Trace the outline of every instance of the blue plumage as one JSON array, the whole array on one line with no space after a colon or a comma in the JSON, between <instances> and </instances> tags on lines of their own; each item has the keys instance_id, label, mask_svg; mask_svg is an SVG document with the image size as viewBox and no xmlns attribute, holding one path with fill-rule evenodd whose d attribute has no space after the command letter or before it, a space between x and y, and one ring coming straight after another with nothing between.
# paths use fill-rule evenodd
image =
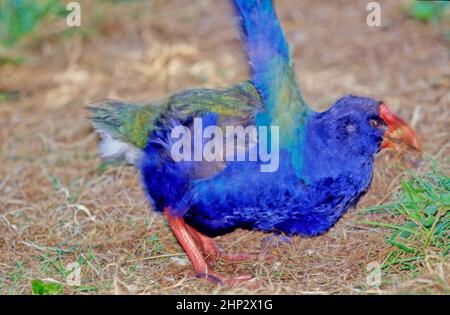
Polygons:
<instances>
[{"instance_id":1,"label":"blue plumage","mask_svg":"<svg viewBox=\"0 0 450 315\"><path fill-rule=\"evenodd\" d=\"M235 6L240 17L252 71L252 82L260 93L264 102L264 109L258 110L250 124L261 125L278 125L280 129L280 167L275 173L260 173L259 162L228 162L225 168L206 177L192 178L192 169L198 167L198 163L175 163L171 160L168 148L155 148L152 139L146 148L141 168L142 176L146 189L160 211L167 205L195 228L207 235L216 236L241 228L280 232L288 234L316 235L324 232L332 226L350 205L354 204L369 185L372 172L372 155L379 151L384 129L370 127L369 120L374 117L379 119L379 102L371 99L351 96L344 97L324 113L314 113L304 101L298 88L293 69L288 45L270 0L235 0Z\"/></svg>"},{"instance_id":2,"label":"blue plumage","mask_svg":"<svg viewBox=\"0 0 450 315\"><path fill-rule=\"evenodd\" d=\"M287 42L270 0L234 0L243 33L243 38L251 67L251 81L220 90L201 89L184 91L169 96L166 100L145 106L109 101L104 108L91 108L94 114L92 120L95 128L103 136L102 157L125 157L139 168L145 190L156 211L163 211L173 232L188 255L197 274L212 281L233 283L247 278L225 279L220 275L212 273L200 250L207 257L217 257L223 254L208 236L212 237L228 233L238 228L295 235L314 236L325 232L353 205L369 187L372 177L373 157L381 148L392 147L402 144L419 151L421 146L413 130L382 103L374 99L349 95L340 99L327 110L320 113L313 111L306 103L299 89ZM213 161L184 160L176 162L171 154L176 144L170 135L174 128L184 126L190 132L203 132L207 127L216 126L223 130L230 126L279 128L279 134L276 130L268 134L271 151L275 149L271 141L280 138L276 144L279 149L278 168L272 172L262 172L261 165L267 163L259 151L256 161L217 160ZM196 118L201 118L203 127L196 126ZM256 148L261 149L263 142L258 141ZM251 150L248 144L245 150Z\"/></svg>"},{"instance_id":3,"label":"blue plumage","mask_svg":"<svg viewBox=\"0 0 450 315\"><path fill-rule=\"evenodd\" d=\"M313 113L306 122L305 152L302 176L296 174L289 151L284 150L280 151L280 165L278 171L271 173L261 173L259 166L260 162L229 162L224 170L208 178L193 179L189 177L189 166L183 165L160 159L155 160L155 156L164 156L161 151L157 154L151 142L146 149L141 168L144 183L160 211L166 206L170 206L191 225L201 232L210 236L222 235L239 228L260 230L270 232L281 232L291 235L298 234L311 236L320 234L328 230L350 206L356 202L369 186L372 174L372 156L379 150L384 132L383 128L373 128L369 123L369 119L378 119L378 110L379 102L371 99L352 96L348 96L341 99L328 110L322 113ZM163 202L158 203L159 196L164 196Z\"/></svg>"},{"instance_id":4,"label":"blue plumage","mask_svg":"<svg viewBox=\"0 0 450 315\"><path fill-rule=\"evenodd\" d=\"M270 125L283 126L280 130L280 146L290 153L295 171L299 176L303 165L302 145L305 132L305 121L312 111L304 99L299 88L292 61L289 47L273 6L272 0L234 0L241 27L252 74L252 81L262 97L265 110L256 115L256 125Z\"/></svg>"}]
</instances>

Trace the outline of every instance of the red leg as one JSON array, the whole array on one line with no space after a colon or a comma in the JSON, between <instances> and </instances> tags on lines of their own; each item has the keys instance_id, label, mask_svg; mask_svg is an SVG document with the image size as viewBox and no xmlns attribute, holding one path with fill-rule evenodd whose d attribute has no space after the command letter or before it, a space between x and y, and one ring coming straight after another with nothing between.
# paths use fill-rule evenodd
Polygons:
<instances>
[{"instance_id":1,"label":"red leg","mask_svg":"<svg viewBox=\"0 0 450 315\"><path fill-rule=\"evenodd\" d=\"M192 237L187 226L182 218L170 214L169 208L165 208L164 213L175 236L185 251L191 262L197 277L206 279L217 284L223 284L234 285L241 282L252 279L253 277L249 275L242 276L230 279L226 279L222 276L212 271L206 262L199 249L195 241Z\"/></svg>"},{"instance_id":2,"label":"red leg","mask_svg":"<svg viewBox=\"0 0 450 315\"><path fill-rule=\"evenodd\" d=\"M229 262L238 262L251 260L257 258L257 255L243 254L225 254L216 243L213 239L201 233L192 227L186 224L186 226L191 234L197 241L201 247L204 254L209 263L213 263L220 258L222 258Z\"/></svg>"}]
</instances>

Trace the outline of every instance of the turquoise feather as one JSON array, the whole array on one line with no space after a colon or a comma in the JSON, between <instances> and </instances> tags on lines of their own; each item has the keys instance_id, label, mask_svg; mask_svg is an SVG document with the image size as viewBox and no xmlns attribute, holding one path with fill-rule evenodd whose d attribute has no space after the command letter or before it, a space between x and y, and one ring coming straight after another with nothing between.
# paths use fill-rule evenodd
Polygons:
<instances>
[{"instance_id":1,"label":"turquoise feather","mask_svg":"<svg viewBox=\"0 0 450 315\"><path fill-rule=\"evenodd\" d=\"M303 163L303 147L306 121L312 111L304 99L300 90L296 76L289 46L273 7L272 0L234 0L235 6L239 16L245 45L251 67L251 79L263 99L265 111L257 114L256 119L257 125L272 126L279 126L280 148L285 149L290 152L297 175L301 175Z\"/></svg>"}]
</instances>

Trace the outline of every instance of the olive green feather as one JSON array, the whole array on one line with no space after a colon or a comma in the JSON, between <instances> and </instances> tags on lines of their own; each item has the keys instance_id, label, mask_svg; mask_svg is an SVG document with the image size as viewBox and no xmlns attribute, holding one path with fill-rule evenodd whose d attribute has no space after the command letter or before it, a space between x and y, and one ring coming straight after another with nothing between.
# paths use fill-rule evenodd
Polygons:
<instances>
[{"instance_id":1,"label":"olive green feather","mask_svg":"<svg viewBox=\"0 0 450 315\"><path fill-rule=\"evenodd\" d=\"M219 114L219 125L244 125L254 119L256 112L262 110L263 106L259 95L251 82L247 81L224 89L195 89L178 92L171 95L165 99L144 104L136 104L115 100L105 100L94 104L88 108L92 113L91 119L94 129L100 133L107 133L113 138L133 145L139 148L144 148L152 131L168 124L170 119L174 119L182 122L190 117L198 117L205 113L211 112Z\"/></svg>"}]
</instances>

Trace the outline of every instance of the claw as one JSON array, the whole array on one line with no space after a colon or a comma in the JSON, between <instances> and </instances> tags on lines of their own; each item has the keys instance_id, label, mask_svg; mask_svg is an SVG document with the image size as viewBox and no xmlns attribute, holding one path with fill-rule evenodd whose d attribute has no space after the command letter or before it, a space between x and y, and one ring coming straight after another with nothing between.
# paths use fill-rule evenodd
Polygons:
<instances>
[{"instance_id":1,"label":"claw","mask_svg":"<svg viewBox=\"0 0 450 315\"><path fill-rule=\"evenodd\" d=\"M255 278L251 275L245 275L239 276L232 278L226 278L223 276L219 274L212 272L213 273L206 274L202 274L200 273L195 276L198 278L205 279L209 281L214 284L220 285L224 285L233 286L253 279Z\"/></svg>"},{"instance_id":2,"label":"claw","mask_svg":"<svg viewBox=\"0 0 450 315\"><path fill-rule=\"evenodd\" d=\"M225 254L223 251L216 243L213 239L204 235L188 225L186 225L188 230L195 239L200 246L209 264L214 265L216 261L222 258L226 261L230 263L247 261L256 260L260 259L260 255L254 254ZM268 261L272 261L274 257L268 256L264 256L264 260Z\"/></svg>"},{"instance_id":3,"label":"claw","mask_svg":"<svg viewBox=\"0 0 450 315\"><path fill-rule=\"evenodd\" d=\"M269 255L263 255L263 256L255 254L222 254L221 258L222 258L228 262L241 262L245 261L258 260L262 259L267 262L271 262L275 259L273 256Z\"/></svg>"}]
</instances>

